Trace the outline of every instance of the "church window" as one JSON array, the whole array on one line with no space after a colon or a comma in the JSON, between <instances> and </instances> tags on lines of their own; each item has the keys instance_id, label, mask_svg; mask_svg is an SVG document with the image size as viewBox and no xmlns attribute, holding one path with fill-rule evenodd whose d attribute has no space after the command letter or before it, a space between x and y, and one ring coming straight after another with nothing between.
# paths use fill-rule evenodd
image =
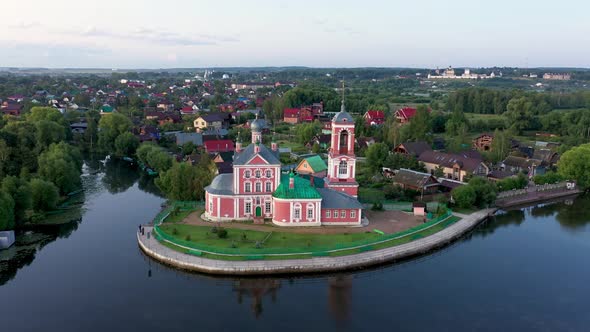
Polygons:
<instances>
[{"instance_id":1,"label":"church window","mask_svg":"<svg viewBox=\"0 0 590 332\"><path fill-rule=\"evenodd\" d=\"M247 214L251 214L252 212L252 203L250 202L246 202L245 205L245 213Z\"/></svg>"},{"instance_id":2,"label":"church window","mask_svg":"<svg viewBox=\"0 0 590 332\"><path fill-rule=\"evenodd\" d=\"M339 145L341 153L345 153L347 152L348 144L348 131L344 130L343 129L340 133L340 140Z\"/></svg>"},{"instance_id":3,"label":"church window","mask_svg":"<svg viewBox=\"0 0 590 332\"><path fill-rule=\"evenodd\" d=\"M339 164L339 174L342 175L346 175L347 173L347 162L345 160L341 160Z\"/></svg>"},{"instance_id":4,"label":"church window","mask_svg":"<svg viewBox=\"0 0 590 332\"><path fill-rule=\"evenodd\" d=\"M307 207L307 219L313 219L314 214L313 205L309 204Z\"/></svg>"},{"instance_id":5,"label":"church window","mask_svg":"<svg viewBox=\"0 0 590 332\"><path fill-rule=\"evenodd\" d=\"M260 182L256 182L255 187L256 192L260 192L262 191L261 188L262 187Z\"/></svg>"},{"instance_id":6,"label":"church window","mask_svg":"<svg viewBox=\"0 0 590 332\"><path fill-rule=\"evenodd\" d=\"M246 170L244 173L245 178L250 178L251 174L250 170Z\"/></svg>"},{"instance_id":7,"label":"church window","mask_svg":"<svg viewBox=\"0 0 590 332\"><path fill-rule=\"evenodd\" d=\"M294 219L300 219L301 217L301 207L298 205L294 207L294 209L293 213Z\"/></svg>"},{"instance_id":8,"label":"church window","mask_svg":"<svg viewBox=\"0 0 590 332\"><path fill-rule=\"evenodd\" d=\"M326 218L331 218L331 210L326 210L325 215Z\"/></svg>"},{"instance_id":9,"label":"church window","mask_svg":"<svg viewBox=\"0 0 590 332\"><path fill-rule=\"evenodd\" d=\"M266 177L269 178L272 176L272 171L270 170L266 170L265 174L266 172Z\"/></svg>"},{"instance_id":10,"label":"church window","mask_svg":"<svg viewBox=\"0 0 590 332\"><path fill-rule=\"evenodd\" d=\"M334 218L338 218L339 216L339 211L338 210L334 210Z\"/></svg>"},{"instance_id":11,"label":"church window","mask_svg":"<svg viewBox=\"0 0 590 332\"><path fill-rule=\"evenodd\" d=\"M270 214L271 212L271 202L265 202L265 212L266 214Z\"/></svg>"},{"instance_id":12,"label":"church window","mask_svg":"<svg viewBox=\"0 0 590 332\"><path fill-rule=\"evenodd\" d=\"M260 170L256 170L255 174L256 178L260 178L261 176L261 171Z\"/></svg>"},{"instance_id":13,"label":"church window","mask_svg":"<svg viewBox=\"0 0 590 332\"><path fill-rule=\"evenodd\" d=\"M341 218L346 218L346 211L345 210L341 210Z\"/></svg>"},{"instance_id":14,"label":"church window","mask_svg":"<svg viewBox=\"0 0 590 332\"><path fill-rule=\"evenodd\" d=\"M272 191L271 182L266 182L265 185L265 190L266 192L270 192Z\"/></svg>"},{"instance_id":15,"label":"church window","mask_svg":"<svg viewBox=\"0 0 590 332\"><path fill-rule=\"evenodd\" d=\"M246 182L245 185L245 192L251 192L251 184L250 182Z\"/></svg>"},{"instance_id":16,"label":"church window","mask_svg":"<svg viewBox=\"0 0 590 332\"><path fill-rule=\"evenodd\" d=\"M350 217L352 218L356 218L356 212L355 210L351 210L350 213Z\"/></svg>"}]
</instances>

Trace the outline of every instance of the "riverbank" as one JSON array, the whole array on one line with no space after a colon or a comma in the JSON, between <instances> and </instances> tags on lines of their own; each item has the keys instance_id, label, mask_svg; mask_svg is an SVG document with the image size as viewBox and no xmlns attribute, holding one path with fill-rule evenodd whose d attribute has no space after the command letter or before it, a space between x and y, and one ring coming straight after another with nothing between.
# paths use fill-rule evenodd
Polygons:
<instances>
[{"instance_id":1,"label":"riverbank","mask_svg":"<svg viewBox=\"0 0 590 332\"><path fill-rule=\"evenodd\" d=\"M179 252L165 246L151 235L152 226L144 226L144 234L138 231L137 236L138 243L143 252L164 264L182 269L212 274L237 275L288 274L330 272L361 268L404 259L423 254L448 244L465 234L495 212L495 209L484 209L469 215L435 234L396 246L344 256L332 257L316 257L305 259L264 260L242 261L227 261L210 259Z\"/></svg>"},{"instance_id":2,"label":"riverbank","mask_svg":"<svg viewBox=\"0 0 590 332\"><path fill-rule=\"evenodd\" d=\"M505 197L496 201L496 206L503 209L523 206L530 205L536 203L541 203L557 199L571 197L579 195L583 192L577 189L561 189L563 190L549 191L533 191L527 192L522 195Z\"/></svg>"}]
</instances>

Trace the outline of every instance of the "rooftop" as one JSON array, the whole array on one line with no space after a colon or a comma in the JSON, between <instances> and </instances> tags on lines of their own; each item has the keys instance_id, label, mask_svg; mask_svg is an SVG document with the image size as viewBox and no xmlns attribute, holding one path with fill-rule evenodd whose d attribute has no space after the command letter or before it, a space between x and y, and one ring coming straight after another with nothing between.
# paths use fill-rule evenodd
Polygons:
<instances>
[{"instance_id":1,"label":"rooftop","mask_svg":"<svg viewBox=\"0 0 590 332\"><path fill-rule=\"evenodd\" d=\"M315 187L310 185L310 181L293 175L283 174L281 177L281 182L274 193L273 192L273 197L285 199L321 199L322 197L318 191ZM295 182L293 190L289 186L290 176L293 176Z\"/></svg>"}]
</instances>

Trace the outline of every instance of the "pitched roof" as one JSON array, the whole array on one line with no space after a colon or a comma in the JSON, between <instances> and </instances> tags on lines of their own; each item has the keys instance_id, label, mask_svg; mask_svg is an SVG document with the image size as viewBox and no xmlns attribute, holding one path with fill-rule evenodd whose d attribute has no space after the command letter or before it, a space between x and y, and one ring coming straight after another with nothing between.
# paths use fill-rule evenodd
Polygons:
<instances>
[{"instance_id":1,"label":"pitched roof","mask_svg":"<svg viewBox=\"0 0 590 332\"><path fill-rule=\"evenodd\" d=\"M312 169L314 173L320 172L326 170L327 170L327 166L323 159L318 155L317 155L305 158L300 162L306 161Z\"/></svg>"},{"instance_id":2,"label":"pitched roof","mask_svg":"<svg viewBox=\"0 0 590 332\"><path fill-rule=\"evenodd\" d=\"M175 134L176 138L176 144L178 145L182 145L188 142L192 142L194 144L198 146L202 146L203 144L203 137L201 133L186 133L180 132Z\"/></svg>"},{"instance_id":3,"label":"pitched roof","mask_svg":"<svg viewBox=\"0 0 590 332\"><path fill-rule=\"evenodd\" d=\"M503 162L505 165L513 167L517 167L525 169L534 166L532 165L539 166L543 163L541 160L525 158L523 157L513 156L511 155L506 158Z\"/></svg>"},{"instance_id":4,"label":"pitched roof","mask_svg":"<svg viewBox=\"0 0 590 332\"><path fill-rule=\"evenodd\" d=\"M404 107L406 108L402 108L395 112L397 116L402 116L409 119L410 118L412 118L415 114L417 110L414 108L408 107Z\"/></svg>"},{"instance_id":5,"label":"pitched roof","mask_svg":"<svg viewBox=\"0 0 590 332\"><path fill-rule=\"evenodd\" d=\"M301 109L295 108L287 108L285 109L284 110L284 117L290 117L294 118L298 117L300 110Z\"/></svg>"},{"instance_id":6,"label":"pitched roof","mask_svg":"<svg viewBox=\"0 0 590 332\"><path fill-rule=\"evenodd\" d=\"M402 143L397 147L403 146L403 147L408 153L413 155L416 157L420 156L423 152L432 150L431 146L426 142L422 141L418 141L420 142L408 142Z\"/></svg>"},{"instance_id":7,"label":"pitched roof","mask_svg":"<svg viewBox=\"0 0 590 332\"><path fill-rule=\"evenodd\" d=\"M352 117L348 112L344 111L341 111L337 113L332 120L332 122L345 122L354 123L354 119Z\"/></svg>"},{"instance_id":8,"label":"pitched roof","mask_svg":"<svg viewBox=\"0 0 590 332\"><path fill-rule=\"evenodd\" d=\"M209 141L205 141L204 143L205 149L209 152L216 151L214 152L221 151L229 151L234 150L234 145L233 141L229 140L211 140Z\"/></svg>"},{"instance_id":9,"label":"pitched roof","mask_svg":"<svg viewBox=\"0 0 590 332\"><path fill-rule=\"evenodd\" d=\"M223 173L225 174L220 174L215 177L209 186L205 187L205 189L208 193L212 194L225 195L229 195L233 194L233 174L229 173Z\"/></svg>"},{"instance_id":10,"label":"pitched roof","mask_svg":"<svg viewBox=\"0 0 590 332\"><path fill-rule=\"evenodd\" d=\"M240 152L234 154L234 158L233 165L244 165L253 158L256 154L254 150L256 144L251 144ZM277 155L273 151L269 149L264 145L260 143L260 151L258 154L270 164L273 165L280 165L281 163Z\"/></svg>"},{"instance_id":11,"label":"pitched roof","mask_svg":"<svg viewBox=\"0 0 590 332\"><path fill-rule=\"evenodd\" d=\"M414 187L422 188L426 186L430 183L434 183L438 184L438 182L432 175L428 173L424 173L402 168L397 173L393 178L393 182L399 184L408 185Z\"/></svg>"},{"instance_id":12,"label":"pitched roof","mask_svg":"<svg viewBox=\"0 0 590 332\"><path fill-rule=\"evenodd\" d=\"M305 179L299 177L292 174L282 174L281 177L281 182L274 193L273 192L273 197L287 199L318 199L323 198L318 191L314 186L311 186L309 181ZM294 187L292 190L289 185L290 177L294 177Z\"/></svg>"},{"instance_id":13,"label":"pitched roof","mask_svg":"<svg viewBox=\"0 0 590 332\"><path fill-rule=\"evenodd\" d=\"M226 119L225 118L222 114L218 113L212 113L210 114L202 115L201 118L207 122L218 122L216 121L222 122Z\"/></svg>"},{"instance_id":14,"label":"pitched roof","mask_svg":"<svg viewBox=\"0 0 590 332\"><path fill-rule=\"evenodd\" d=\"M379 110L370 110L366 112L364 116L373 119L383 119L385 116L383 111Z\"/></svg>"},{"instance_id":15,"label":"pitched roof","mask_svg":"<svg viewBox=\"0 0 590 332\"><path fill-rule=\"evenodd\" d=\"M455 154L451 154L435 151L426 151L421 153L418 159L420 161L437 165L450 168L457 164L463 169L470 172L476 171L482 161L481 159L477 158L473 158L466 155Z\"/></svg>"},{"instance_id":16,"label":"pitched roof","mask_svg":"<svg viewBox=\"0 0 590 332\"><path fill-rule=\"evenodd\" d=\"M362 204L355 198L346 194L327 188L319 188L315 190L317 190L322 198L321 209L362 209Z\"/></svg>"}]
</instances>

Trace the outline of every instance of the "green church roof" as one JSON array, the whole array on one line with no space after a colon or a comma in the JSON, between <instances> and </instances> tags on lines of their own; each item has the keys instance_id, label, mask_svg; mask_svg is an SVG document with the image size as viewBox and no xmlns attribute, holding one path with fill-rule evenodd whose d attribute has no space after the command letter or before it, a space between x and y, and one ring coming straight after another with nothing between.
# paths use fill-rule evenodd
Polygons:
<instances>
[{"instance_id":1,"label":"green church roof","mask_svg":"<svg viewBox=\"0 0 590 332\"><path fill-rule=\"evenodd\" d=\"M273 194L273 197L284 199L320 199L321 196L314 186L310 186L310 181L293 175L292 173L288 175L281 175L281 183ZM294 178L294 188L292 189L289 188L289 179L292 175Z\"/></svg>"}]
</instances>

